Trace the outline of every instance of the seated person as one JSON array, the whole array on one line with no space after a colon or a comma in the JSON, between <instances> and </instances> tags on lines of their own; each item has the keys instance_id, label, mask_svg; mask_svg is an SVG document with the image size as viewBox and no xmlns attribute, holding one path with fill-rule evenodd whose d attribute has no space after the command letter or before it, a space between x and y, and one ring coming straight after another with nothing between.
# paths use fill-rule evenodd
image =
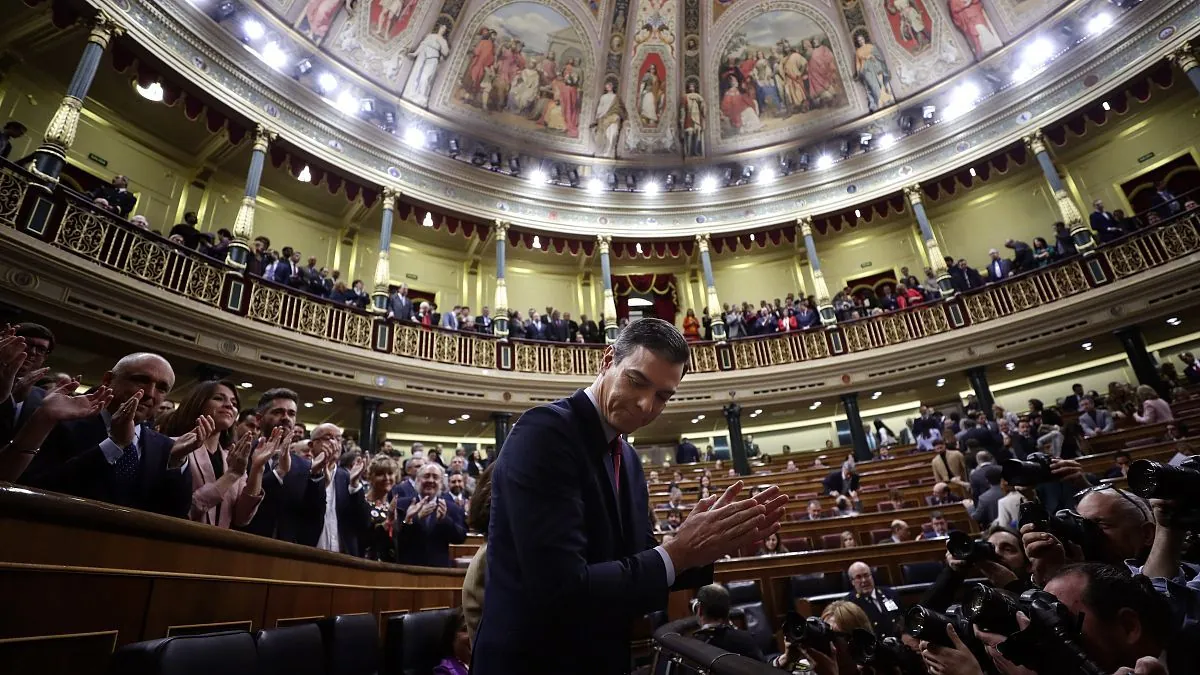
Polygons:
<instances>
[{"instance_id":1,"label":"seated person","mask_svg":"<svg viewBox=\"0 0 1200 675\"><path fill-rule=\"evenodd\" d=\"M942 511L933 511L930 515L929 530L922 529L921 539L932 539L948 536L951 528Z\"/></svg>"},{"instance_id":2,"label":"seated person","mask_svg":"<svg viewBox=\"0 0 1200 675\"><path fill-rule=\"evenodd\" d=\"M890 538L884 542L899 543L907 542L914 540L910 533L909 527L906 521L900 519L896 519L891 522L890 527L892 534Z\"/></svg>"},{"instance_id":3,"label":"seated person","mask_svg":"<svg viewBox=\"0 0 1200 675\"><path fill-rule=\"evenodd\" d=\"M669 512L665 521L658 521L657 528L659 532L673 532L679 529L683 519L681 510L676 509L671 509Z\"/></svg>"},{"instance_id":4,"label":"seated person","mask_svg":"<svg viewBox=\"0 0 1200 675\"><path fill-rule=\"evenodd\" d=\"M859 476L854 470L853 464L848 461L843 463L839 470L828 475L822 482L825 493L836 498L841 495L849 495L853 499L857 499L857 492L859 488Z\"/></svg>"},{"instance_id":5,"label":"seated person","mask_svg":"<svg viewBox=\"0 0 1200 675\"><path fill-rule=\"evenodd\" d=\"M764 556L784 554L789 553L787 547L782 544L778 533L771 533L763 542L756 554L758 556Z\"/></svg>"},{"instance_id":6,"label":"seated person","mask_svg":"<svg viewBox=\"0 0 1200 675\"><path fill-rule=\"evenodd\" d=\"M844 530L840 535L841 548L853 548L858 546L853 532L849 530Z\"/></svg>"},{"instance_id":7,"label":"seated person","mask_svg":"<svg viewBox=\"0 0 1200 675\"><path fill-rule=\"evenodd\" d=\"M115 175L109 185L99 187L93 190L89 194L94 204L115 213L123 218L128 218L137 201L136 197L127 189L128 179L122 175Z\"/></svg>"},{"instance_id":8,"label":"seated person","mask_svg":"<svg viewBox=\"0 0 1200 675\"><path fill-rule=\"evenodd\" d=\"M957 503L961 502L963 498L952 492L948 484L944 482L939 482L934 485L931 495L925 498L926 504L933 506Z\"/></svg>"},{"instance_id":9,"label":"seated person","mask_svg":"<svg viewBox=\"0 0 1200 675\"><path fill-rule=\"evenodd\" d=\"M865 562L857 561L847 569L853 588L844 599L859 606L870 620L876 635L898 637L903 633L904 616L898 602L897 595L891 588L876 586L871 569Z\"/></svg>"},{"instance_id":10,"label":"seated person","mask_svg":"<svg viewBox=\"0 0 1200 675\"><path fill-rule=\"evenodd\" d=\"M467 625L461 608L456 608L454 615L447 623L445 633L442 637L442 652L446 656L433 668L432 675L468 675L471 661L471 644L468 636Z\"/></svg>"},{"instance_id":11,"label":"seated person","mask_svg":"<svg viewBox=\"0 0 1200 675\"><path fill-rule=\"evenodd\" d=\"M1114 479L1123 478L1127 476L1130 465L1132 461L1130 452L1122 450L1115 453L1114 458L1114 465L1106 471L1103 477L1106 479Z\"/></svg>"},{"instance_id":12,"label":"seated person","mask_svg":"<svg viewBox=\"0 0 1200 675\"><path fill-rule=\"evenodd\" d=\"M1097 408L1092 397L1085 396L1079 400L1080 413L1078 419L1078 423L1085 437L1090 438L1102 433L1111 432L1116 428L1112 417L1106 410Z\"/></svg>"},{"instance_id":13,"label":"seated person","mask_svg":"<svg viewBox=\"0 0 1200 675\"><path fill-rule=\"evenodd\" d=\"M691 637L718 648L758 661L765 661L765 657L750 634L731 625L729 619L731 600L728 592L722 584L715 583L701 587L697 593L695 610L699 623L699 628Z\"/></svg>"},{"instance_id":14,"label":"seated person","mask_svg":"<svg viewBox=\"0 0 1200 675\"><path fill-rule=\"evenodd\" d=\"M820 502L817 500L810 500L807 505L806 513L800 518L812 521L821 519L824 516Z\"/></svg>"},{"instance_id":15,"label":"seated person","mask_svg":"<svg viewBox=\"0 0 1200 675\"><path fill-rule=\"evenodd\" d=\"M840 495L835 502L835 515L841 517L857 516L861 511L862 507L861 502L857 501L851 502L850 498L845 495Z\"/></svg>"}]
</instances>

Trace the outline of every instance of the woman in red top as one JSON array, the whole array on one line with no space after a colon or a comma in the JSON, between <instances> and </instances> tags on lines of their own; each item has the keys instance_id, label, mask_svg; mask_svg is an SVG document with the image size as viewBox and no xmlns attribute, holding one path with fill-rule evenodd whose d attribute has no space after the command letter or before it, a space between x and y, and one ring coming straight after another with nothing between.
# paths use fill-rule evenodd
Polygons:
<instances>
[{"instance_id":1,"label":"woman in red top","mask_svg":"<svg viewBox=\"0 0 1200 675\"><path fill-rule=\"evenodd\" d=\"M687 341L691 342L700 340L699 329L700 325L699 321L695 315L694 310L689 308L686 313L686 317L683 321L683 335Z\"/></svg>"},{"instance_id":2,"label":"woman in red top","mask_svg":"<svg viewBox=\"0 0 1200 675\"><path fill-rule=\"evenodd\" d=\"M923 301L923 297L919 290L907 287L903 284L898 284L896 288L896 293L898 305L901 309L921 303Z\"/></svg>"},{"instance_id":3,"label":"woman in red top","mask_svg":"<svg viewBox=\"0 0 1200 675\"><path fill-rule=\"evenodd\" d=\"M791 307L787 307L785 316L784 316L779 319L779 331L782 332L790 331L798 329L798 323L794 311Z\"/></svg>"}]
</instances>

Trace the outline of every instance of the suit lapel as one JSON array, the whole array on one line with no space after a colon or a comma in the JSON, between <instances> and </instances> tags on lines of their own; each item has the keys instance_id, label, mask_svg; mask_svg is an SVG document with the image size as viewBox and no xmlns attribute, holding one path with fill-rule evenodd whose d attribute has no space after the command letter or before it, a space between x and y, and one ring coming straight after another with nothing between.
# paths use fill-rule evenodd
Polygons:
<instances>
[{"instance_id":1,"label":"suit lapel","mask_svg":"<svg viewBox=\"0 0 1200 675\"><path fill-rule=\"evenodd\" d=\"M583 390L579 390L569 400L580 422L586 445L585 451L593 471L593 476L604 498L613 527L615 539L621 539L622 525L621 509L613 489L613 466L603 427L599 415L591 401ZM622 473L625 473L626 455L622 453Z\"/></svg>"}]
</instances>

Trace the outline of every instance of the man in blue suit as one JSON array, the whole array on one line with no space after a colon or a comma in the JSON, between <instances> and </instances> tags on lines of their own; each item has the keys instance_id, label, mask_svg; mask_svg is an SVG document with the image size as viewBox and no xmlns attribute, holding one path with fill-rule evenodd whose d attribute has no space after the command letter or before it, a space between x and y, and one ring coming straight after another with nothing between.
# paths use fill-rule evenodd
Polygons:
<instances>
[{"instance_id":1,"label":"man in blue suit","mask_svg":"<svg viewBox=\"0 0 1200 675\"><path fill-rule=\"evenodd\" d=\"M740 480L723 493L700 500L669 543L657 547L650 522L646 482L636 451L621 438L654 421L676 391L690 356L687 344L675 326L657 319L644 319L627 324L615 343L606 349L599 375L589 387L567 398L526 411L510 433L493 467L484 610L473 650L472 675L617 675L630 670L629 642L632 623L647 613L665 608L669 590L711 584L712 562L777 530L787 498L774 486L749 499L739 500Z\"/></svg>"},{"instance_id":2,"label":"man in blue suit","mask_svg":"<svg viewBox=\"0 0 1200 675\"><path fill-rule=\"evenodd\" d=\"M1012 262L1001 257L999 251L994 248L989 251L990 259L988 265L988 282L991 283L1002 281L1010 276L1012 272Z\"/></svg>"},{"instance_id":3,"label":"man in blue suit","mask_svg":"<svg viewBox=\"0 0 1200 675\"><path fill-rule=\"evenodd\" d=\"M460 544L465 541L467 531L464 511L444 491L445 474L442 468L438 463L430 462L422 465L417 476L417 495L406 497L398 497L395 503L396 515L395 534L398 563L434 567L453 567L453 561L449 548L450 544Z\"/></svg>"},{"instance_id":4,"label":"man in blue suit","mask_svg":"<svg viewBox=\"0 0 1200 675\"><path fill-rule=\"evenodd\" d=\"M123 357L103 377L102 384L113 389L113 402L98 415L60 423L52 431L21 477L19 482L35 487L176 517L187 517L191 499L191 481L185 458L199 445L195 433L180 438L178 442L143 425L154 413L174 384L175 376L169 363L157 354L135 353Z\"/></svg>"}]
</instances>

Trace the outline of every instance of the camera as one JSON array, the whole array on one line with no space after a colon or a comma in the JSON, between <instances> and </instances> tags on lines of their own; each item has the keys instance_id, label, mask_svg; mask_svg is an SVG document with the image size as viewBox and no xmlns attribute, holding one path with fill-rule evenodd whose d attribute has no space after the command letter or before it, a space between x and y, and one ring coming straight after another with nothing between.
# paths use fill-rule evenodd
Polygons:
<instances>
[{"instance_id":1,"label":"camera","mask_svg":"<svg viewBox=\"0 0 1200 675\"><path fill-rule=\"evenodd\" d=\"M983 586L968 588L962 614L982 631L1004 635L1008 638L997 646L1000 653L1015 664L1040 672L1051 672L1066 675L1103 675L1104 671L1092 662L1077 642L1082 622L1081 617L1075 617L1055 596L1039 589L1031 589L1016 597L1002 590ZM1029 619L1029 625L1022 631L1017 621L1017 611L1024 613Z\"/></svg>"},{"instance_id":2,"label":"camera","mask_svg":"<svg viewBox=\"0 0 1200 675\"><path fill-rule=\"evenodd\" d=\"M1098 525L1074 512L1066 509L1058 511L1056 515L1050 515L1040 502L1022 502L1019 511L1018 527L1022 528L1028 524L1032 524L1036 530L1051 534L1065 544L1069 542L1078 545L1082 550L1086 560L1103 560L1108 557L1104 549L1103 535Z\"/></svg>"},{"instance_id":3,"label":"camera","mask_svg":"<svg viewBox=\"0 0 1200 675\"><path fill-rule=\"evenodd\" d=\"M1004 635L1010 635L1020 630L1016 618L1017 611L1023 611L1019 599L1006 591L982 584L977 584L966 588L962 610L963 614L973 625L986 632Z\"/></svg>"},{"instance_id":4,"label":"camera","mask_svg":"<svg viewBox=\"0 0 1200 675\"><path fill-rule=\"evenodd\" d=\"M958 608L954 608L944 613L919 605L910 608L906 614L906 625L909 633L919 640L946 647L954 646L947 633L946 626L950 625L954 627L956 633L965 640L973 635L970 621L966 619Z\"/></svg>"},{"instance_id":5,"label":"camera","mask_svg":"<svg viewBox=\"0 0 1200 675\"><path fill-rule=\"evenodd\" d=\"M906 646L895 637L878 637L862 629L855 629L851 634L848 642L851 658L857 665L873 667L876 672L889 672L897 668L904 674L926 673L924 662L920 655Z\"/></svg>"},{"instance_id":6,"label":"camera","mask_svg":"<svg viewBox=\"0 0 1200 675\"><path fill-rule=\"evenodd\" d=\"M817 617L804 617L793 611L789 611L785 619L782 630L785 641L802 645L807 648L812 648L827 654L832 654L831 645L833 639L840 634L834 631L821 619Z\"/></svg>"},{"instance_id":7,"label":"camera","mask_svg":"<svg viewBox=\"0 0 1200 675\"><path fill-rule=\"evenodd\" d=\"M998 561L999 559L992 544L985 540L973 540L968 534L958 531L949 532L946 548L950 555L954 558L970 564L985 560Z\"/></svg>"},{"instance_id":8,"label":"camera","mask_svg":"<svg viewBox=\"0 0 1200 675\"><path fill-rule=\"evenodd\" d=\"M1054 481L1055 479L1050 468L1051 457L1045 453L1035 452L1027 455L1026 459L1022 460L1013 458L1005 460L1002 465L1002 478L1010 484L1017 486L1033 486Z\"/></svg>"},{"instance_id":9,"label":"camera","mask_svg":"<svg viewBox=\"0 0 1200 675\"><path fill-rule=\"evenodd\" d=\"M1200 456L1195 456L1188 459L1178 466L1173 466L1150 460L1142 459L1134 461L1128 470L1128 481L1131 491L1144 498L1152 498L1178 500L1188 503L1197 503L1200 496Z\"/></svg>"}]
</instances>

